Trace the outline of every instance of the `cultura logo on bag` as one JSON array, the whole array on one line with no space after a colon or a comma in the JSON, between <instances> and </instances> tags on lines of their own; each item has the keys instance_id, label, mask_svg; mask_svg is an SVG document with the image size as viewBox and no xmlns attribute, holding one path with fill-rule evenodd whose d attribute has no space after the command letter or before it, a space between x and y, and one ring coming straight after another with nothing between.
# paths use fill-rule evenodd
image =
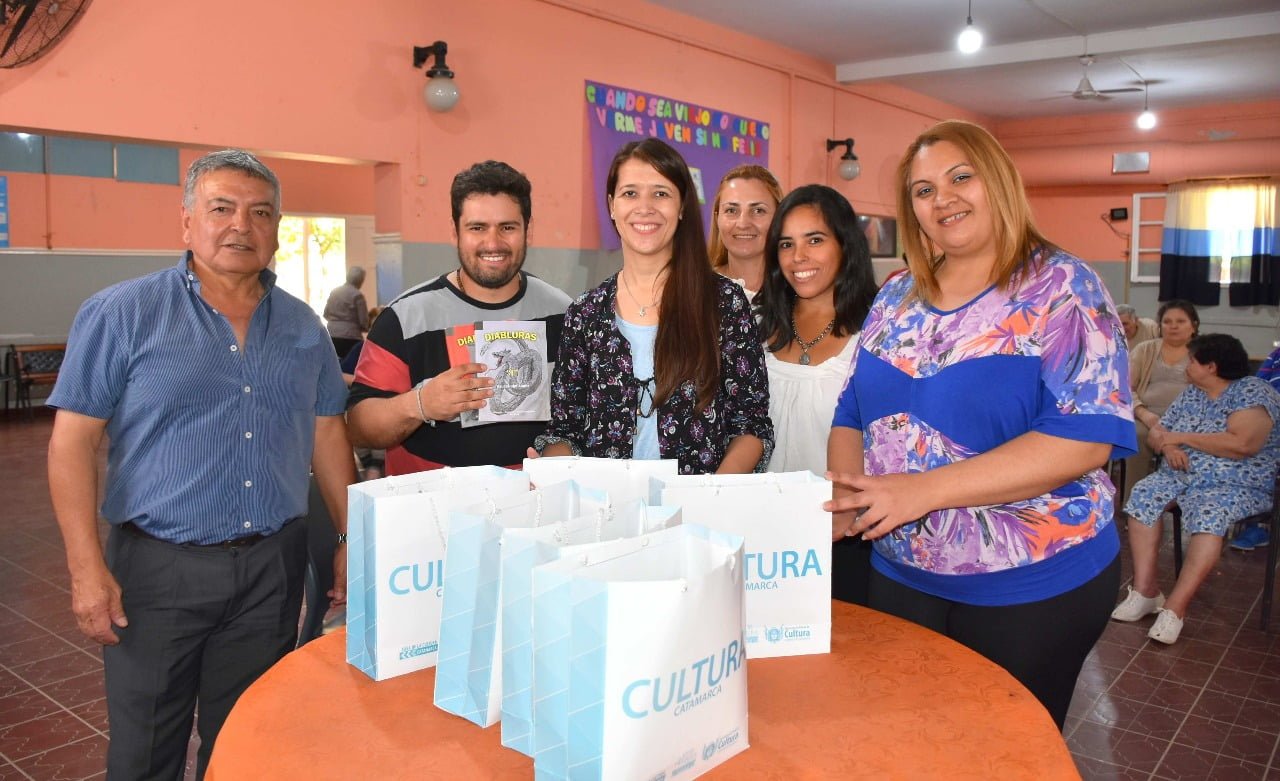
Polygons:
<instances>
[{"instance_id":1,"label":"cultura logo on bag","mask_svg":"<svg viewBox=\"0 0 1280 781\"><path fill-rule=\"evenodd\" d=\"M444 564L443 559L421 563L399 566L391 570L389 578L389 589L392 594L404 596L414 592L424 592L435 589L437 596L442 596L442 588Z\"/></svg>"},{"instance_id":2,"label":"cultura logo on bag","mask_svg":"<svg viewBox=\"0 0 1280 781\"><path fill-rule=\"evenodd\" d=\"M734 730L718 738L714 741L707 744L703 750L703 760L710 760L715 753L720 750L735 743L739 737L739 730L735 728Z\"/></svg>"},{"instance_id":3,"label":"cultura logo on bag","mask_svg":"<svg viewBox=\"0 0 1280 781\"><path fill-rule=\"evenodd\" d=\"M622 692L622 710L631 719L642 719L653 713L662 713L675 704L673 715L678 716L719 694L725 681L744 666L746 658L745 643L740 639L735 639L717 653L713 653L662 677L640 679L632 682Z\"/></svg>"},{"instance_id":4,"label":"cultura logo on bag","mask_svg":"<svg viewBox=\"0 0 1280 781\"><path fill-rule=\"evenodd\" d=\"M777 626L767 628L765 635L766 640L772 643L785 641L806 640L812 636L812 630L807 626Z\"/></svg>"},{"instance_id":5,"label":"cultura logo on bag","mask_svg":"<svg viewBox=\"0 0 1280 781\"><path fill-rule=\"evenodd\" d=\"M823 575L816 549L809 549L803 553L793 550L787 550L768 552L752 552L744 554L746 590L778 589L778 580L803 578L811 575L820 577Z\"/></svg>"}]
</instances>

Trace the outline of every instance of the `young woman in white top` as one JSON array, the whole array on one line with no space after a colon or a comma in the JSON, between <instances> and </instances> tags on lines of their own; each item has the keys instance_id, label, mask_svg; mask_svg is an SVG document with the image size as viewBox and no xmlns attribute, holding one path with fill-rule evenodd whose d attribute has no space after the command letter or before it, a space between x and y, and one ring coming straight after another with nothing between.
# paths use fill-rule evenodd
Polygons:
<instances>
[{"instance_id":1,"label":"young woman in white top","mask_svg":"<svg viewBox=\"0 0 1280 781\"><path fill-rule=\"evenodd\" d=\"M709 255L713 270L737 282L751 299L760 290L764 274L764 259L766 234L783 193L776 179L765 167L757 165L742 165L729 170L721 181L713 207L713 217L709 241Z\"/></svg>"},{"instance_id":2,"label":"young woman in white top","mask_svg":"<svg viewBox=\"0 0 1280 781\"><path fill-rule=\"evenodd\" d=\"M833 411L847 376L857 333L876 292L868 246L851 205L840 193L824 185L805 185L783 198L768 231L763 288L755 303L765 347L770 389L770 416L775 426L775 445L769 471L810 470L820 475L825 474L827 443Z\"/></svg>"},{"instance_id":3,"label":"young woman in white top","mask_svg":"<svg viewBox=\"0 0 1280 781\"><path fill-rule=\"evenodd\" d=\"M859 331L877 291L866 239L849 202L833 188L808 184L787 195L779 205L767 236L763 287L755 302L765 348L765 361L769 377L769 413L775 428L775 446L768 469L777 472L808 470L822 476L827 470L827 447L835 405L846 382ZM833 598L866 605L871 545L857 538L833 543Z\"/></svg>"}]
</instances>

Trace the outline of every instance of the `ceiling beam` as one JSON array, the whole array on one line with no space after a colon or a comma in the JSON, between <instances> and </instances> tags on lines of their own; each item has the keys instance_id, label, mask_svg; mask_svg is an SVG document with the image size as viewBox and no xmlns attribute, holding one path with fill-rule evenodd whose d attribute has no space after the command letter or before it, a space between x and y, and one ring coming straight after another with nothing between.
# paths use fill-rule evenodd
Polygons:
<instances>
[{"instance_id":1,"label":"ceiling beam","mask_svg":"<svg viewBox=\"0 0 1280 781\"><path fill-rule=\"evenodd\" d=\"M843 83L883 79L898 76L1076 57L1084 53L1087 40L1089 54L1114 54L1165 47L1214 42L1280 34L1280 12L1274 12L1101 33L1085 36L1072 36L985 47L976 53L967 56L955 50L919 55L840 64L836 68L836 79Z\"/></svg>"}]
</instances>

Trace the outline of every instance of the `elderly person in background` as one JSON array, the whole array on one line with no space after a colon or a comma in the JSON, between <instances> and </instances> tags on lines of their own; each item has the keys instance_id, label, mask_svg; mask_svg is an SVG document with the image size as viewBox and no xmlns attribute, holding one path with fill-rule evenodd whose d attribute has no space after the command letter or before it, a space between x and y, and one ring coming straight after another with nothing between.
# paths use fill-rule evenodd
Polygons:
<instances>
[{"instance_id":1,"label":"elderly person in background","mask_svg":"<svg viewBox=\"0 0 1280 781\"><path fill-rule=\"evenodd\" d=\"M1126 461L1124 492L1120 496L1126 496L1138 480L1150 473L1154 454L1148 443L1148 430L1158 426L1161 417L1172 402L1187 386L1188 342L1197 335L1200 321L1194 304L1184 300L1171 300L1163 304L1158 311L1160 338L1141 343L1129 353L1129 378L1139 450Z\"/></svg>"},{"instance_id":2,"label":"elderly person in background","mask_svg":"<svg viewBox=\"0 0 1280 781\"><path fill-rule=\"evenodd\" d=\"M1172 644L1180 634L1190 601L1221 555L1224 534L1232 523L1271 508L1280 445L1280 431L1275 424L1280 414L1280 396L1268 383L1248 375L1248 356L1238 339L1224 334L1208 334L1191 340L1187 373L1190 385L1173 403L1149 436L1151 445L1165 459L1158 470L1137 483L1125 507L1131 553L1134 560L1134 580L1125 599L1113 610L1112 619L1134 622L1152 613L1159 613L1147 636L1161 643ZM1162 513L1172 501L1181 507L1183 530L1191 536L1182 570L1167 600L1157 582L1157 553L1162 537Z\"/></svg>"},{"instance_id":3,"label":"elderly person in background","mask_svg":"<svg viewBox=\"0 0 1280 781\"><path fill-rule=\"evenodd\" d=\"M1154 339L1159 335L1158 324L1154 319L1139 317L1135 308L1128 304L1117 304L1116 313L1124 329L1127 346L1130 351L1139 343Z\"/></svg>"},{"instance_id":4,"label":"elderly person in background","mask_svg":"<svg viewBox=\"0 0 1280 781\"><path fill-rule=\"evenodd\" d=\"M1260 547L1267 547L1270 543L1270 536L1268 530L1258 523L1249 523L1230 543L1230 547L1235 550L1244 551L1251 551ZM1277 346L1261 364L1256 376L1269 384L1280 393L1280 346Z\"/></svg>"},{"instance_id":5,"label":"elderly person in background","mask_svg":"<svg viewBox=\"0 0 1280 781\"><path fill-rule=\"evenodd\" d=\"M714 204L708 251L713 269L741 285L749 298L753 298L763 285L765 266L764 258L766 234L783 192L771 172L759 165L740 165L728 171L721 181Z\"/></svg>"},{"instance_id":6,"label":"elderly person in background","mask_svg":"<svg viewBox=\"0 0 1280 781\"><path fill-rule=\"evenodd\" d=\"M365 270L359 266L353 266L348 269L346 282L333 290L328 298L323 315L338 358L342 359L358 343L362 340L370 325L370 319L366 299L360 289L365 279Z\"/></svg>"}]
</instances>

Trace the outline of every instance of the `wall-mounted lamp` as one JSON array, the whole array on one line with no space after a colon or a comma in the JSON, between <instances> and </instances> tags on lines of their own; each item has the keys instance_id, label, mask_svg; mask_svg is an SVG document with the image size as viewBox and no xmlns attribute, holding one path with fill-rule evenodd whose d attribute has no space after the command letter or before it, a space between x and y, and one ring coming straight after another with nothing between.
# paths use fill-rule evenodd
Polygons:
<instances>
[{"instance_id":1,"label":"wall-mounted lamp","mask_svg":"<svg viewBox=\"0 0 1280 781\"><path fill-rule=\"evenodd\" d=\"M983 34L973 25L972 12L972 0L969 0L968 7L968 11L965 28L957 38L957 47L959 51L965 54L971 54L977 51L981 48L983 41Z\"/></svg>"},{"instance_id":2,"label":"wall-mounted lamp","mask_svg":"<svg viewBox=\"0 0 1280 781\"><path fill-rule=\"evenodd\" d=\"M846 149L840 159L839 172L840 177L847 181L852 181L859 176L861 168L858 158L853 152L854 139L848 138L840 140L827 139L826 148L828 152L842 146Z\"/></svg>"},{"instance_id":3,"label":"wall-mounted lamp","mask_svg":"<svg viewBox=\"0 0 1280 781\"><path fill-rule=\"evenodd\" d=\"M453 79L454 74L445 63L447 44L443 41L436 41L429 46L415 46L413 52L413 64L415 68L422 68L429 56L434 56L434 62L426 71L427 82L423 93L425 102L431 110L439 112L449 112L459 101L459 91Z\"/></svg>"}]
</instances>

